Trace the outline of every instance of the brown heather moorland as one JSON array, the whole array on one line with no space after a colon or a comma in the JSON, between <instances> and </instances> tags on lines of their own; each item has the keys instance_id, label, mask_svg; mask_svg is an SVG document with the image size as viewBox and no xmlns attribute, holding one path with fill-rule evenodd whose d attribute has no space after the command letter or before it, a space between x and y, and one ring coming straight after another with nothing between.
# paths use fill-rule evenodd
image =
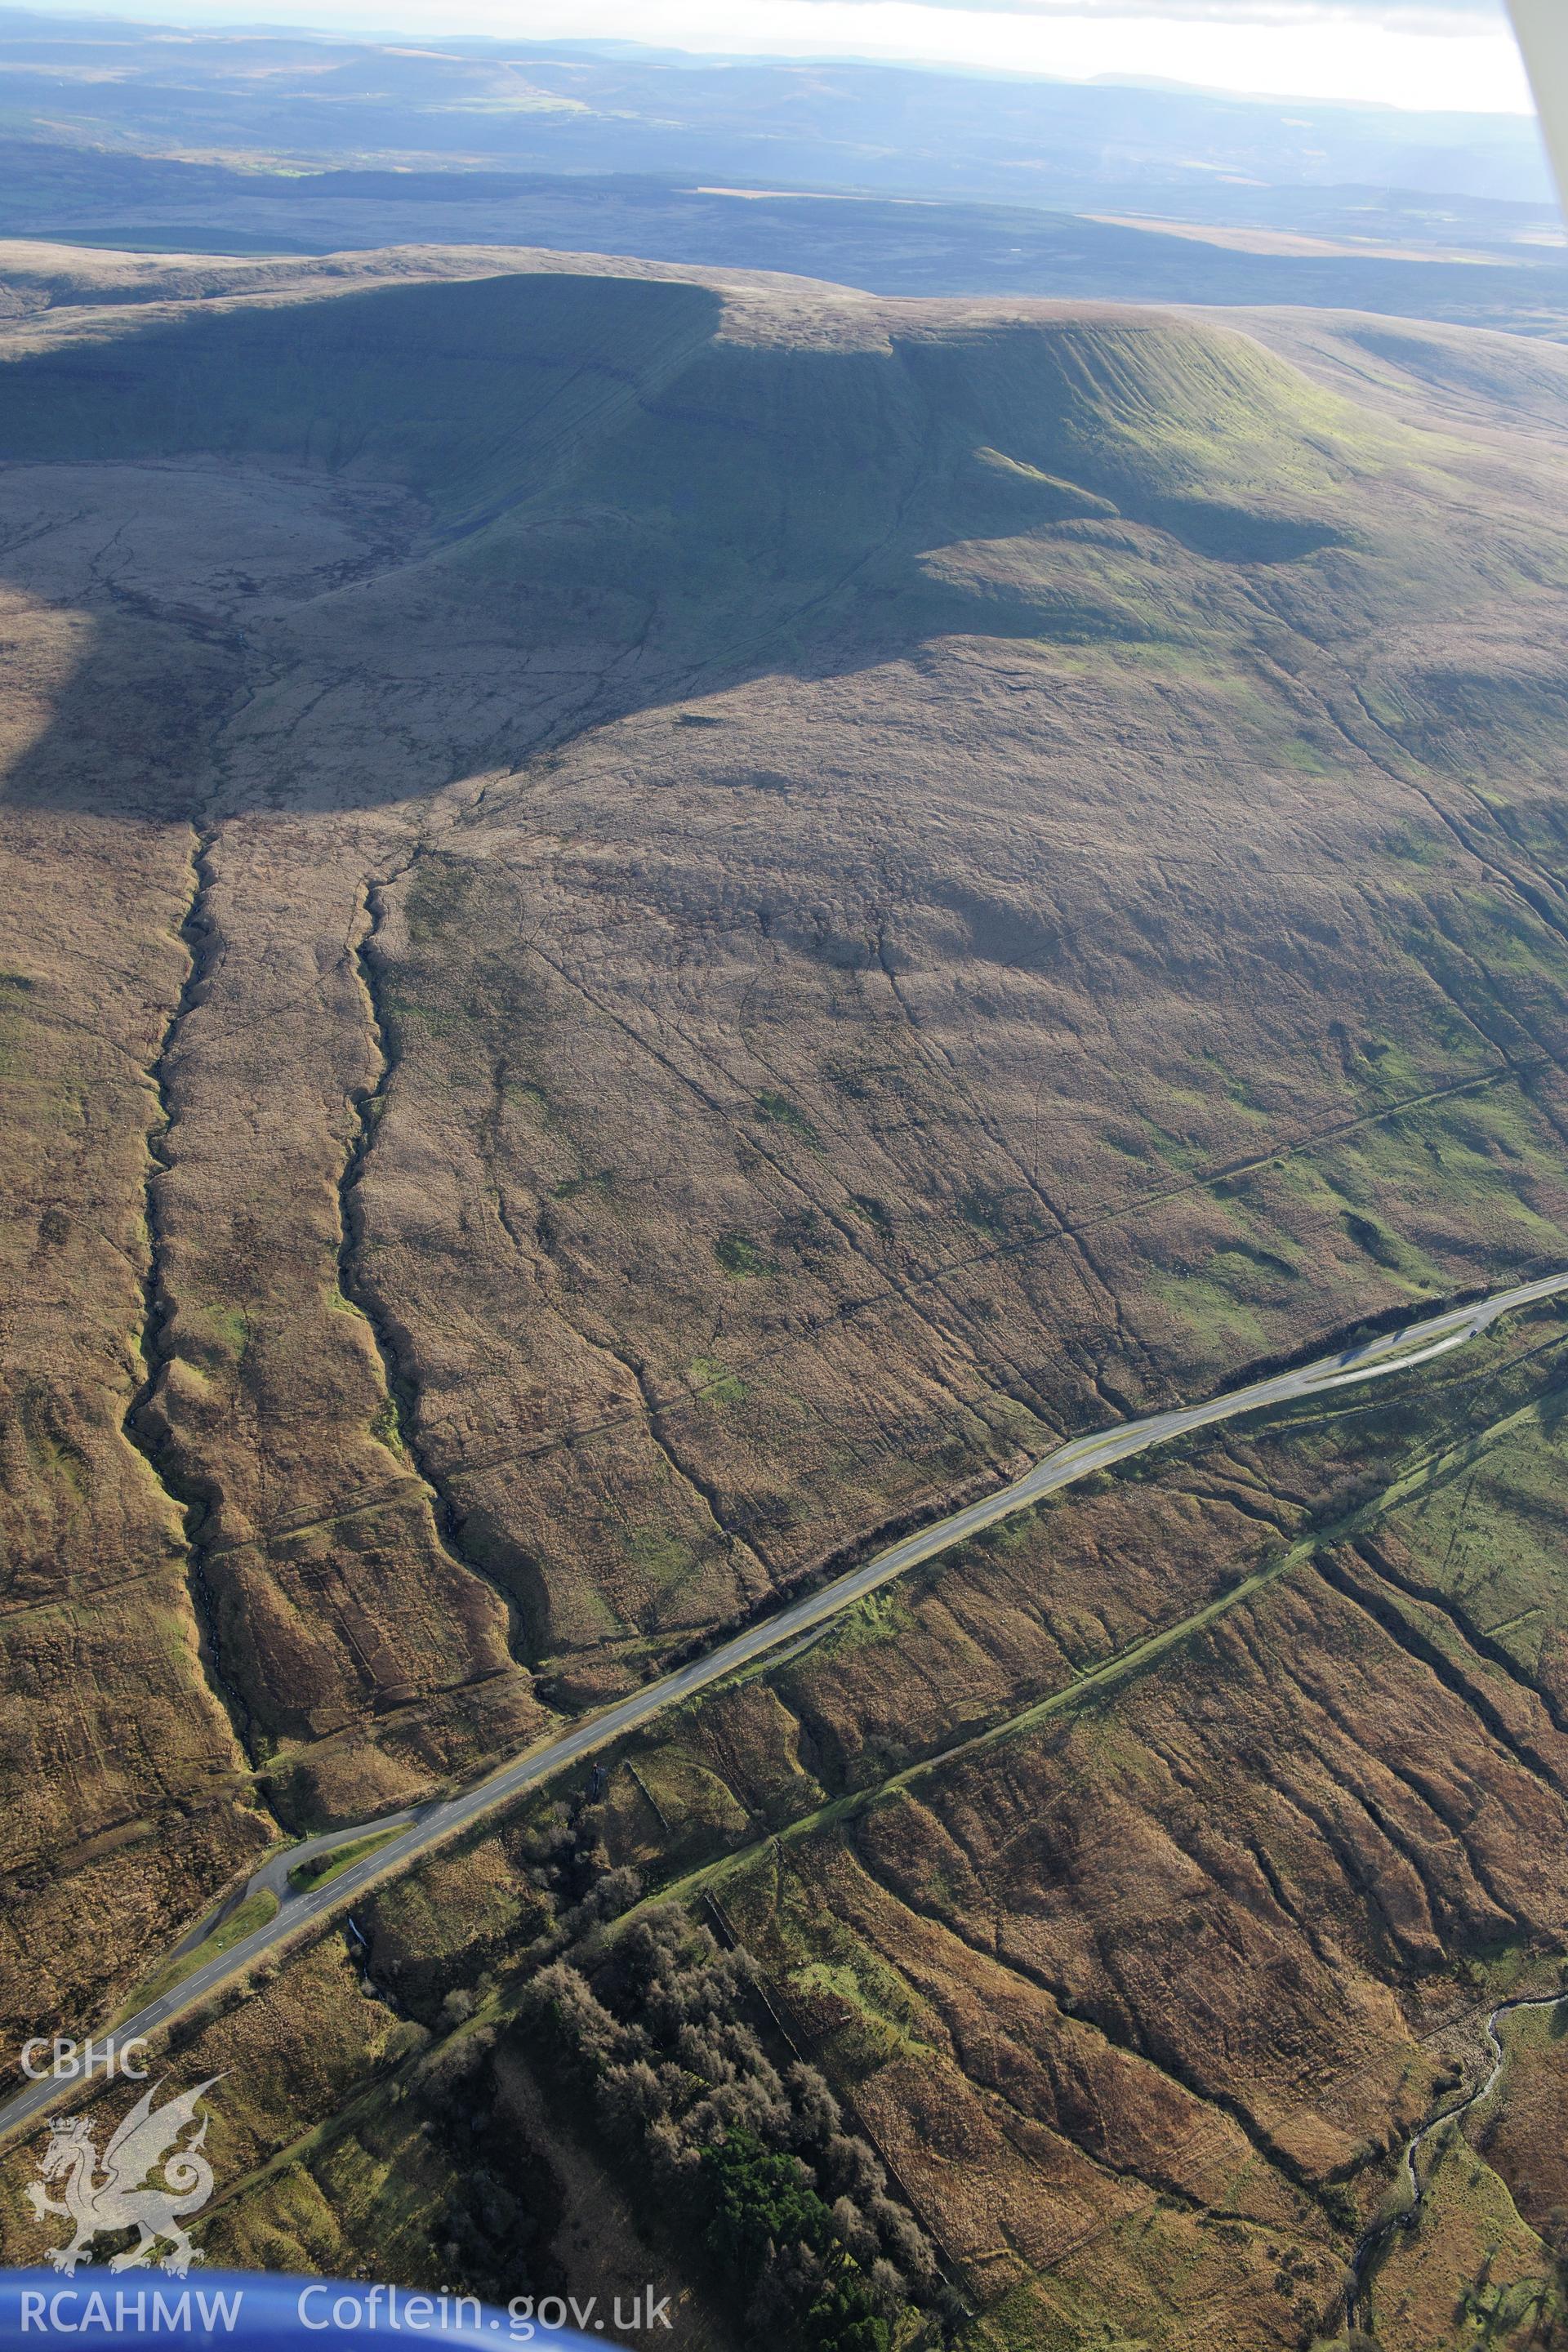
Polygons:
<instances>
[{"instance_id":1,"label":"brown heather moorland","mask_svg":"<svg viewBox=\"0 0 1568 2352\"><path fill-rule=\"evenodd\" d=\"M279 1834L374 1813L465 1776L903 1526L940 1515L1071 1433L1224 1384L1258 1360L1568 1259L1568 845L1561 814L1568 359L1505 337L1353 318L879 300L806 282L453 248L294 262L142 261L15 246L0 373L0 590L5 599L6 1238L0 1979L9 2032L100 2019ZM536 1812L377 1900L374 1967L414 2012L399 2026L321 1947L197 2040L245 2080L214 2250L289 2263L432 2263L477 2172L446 2131L453 2048L489 2180L538 2171L531 2263L568 2275L585 2200L637 2195L523 2032L471 2064L458 2045L614 1864L720 1913L931 2236L984 2343L1048 2347L1332 2341L1348 2247L1496 1986L1540 1982L1565 1927L1558 1328L1549 1318L1389 1403L1237 1438L1077 1496L868 1604L815 1648L640 1742L601 1809ZM1539 2021L1486 2151L1445 2153L1430 2220L1388 2250L1373 2286L1380 2342L1545 2341L1558 2208L1552 2034ZM691 2340L726 2341L722 2294L698 2281Z\"/></svg>"}]
</instances>

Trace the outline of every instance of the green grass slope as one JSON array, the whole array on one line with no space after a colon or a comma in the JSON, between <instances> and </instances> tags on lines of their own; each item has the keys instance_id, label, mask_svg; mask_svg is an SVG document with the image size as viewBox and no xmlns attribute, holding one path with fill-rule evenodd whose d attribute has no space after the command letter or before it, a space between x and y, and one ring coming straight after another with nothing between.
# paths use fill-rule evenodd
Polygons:
<instances>
[{"instance_id":1,"label":"green grass slope","mask_svg":"<svg viewBox=\"0 0 1568 2352\"><path fill-rule=\"evenodd\" d=\"M329 300L271 299L100 311L91 328L41 352L20 349L0 371L0 451L10 460L163 457L184 454L258 457L402 482L426 499L444 526L473 529L504 507L557 505L579 521L594 498L666 540L677 570L735 554L804 568L865 552L904 521L935 539L1120 512L1168 528L1204 552L1264 558L1293 554L1338 537L1346 520L1338 496L1367 448L1352 413L1253 344L1212 326L1131 312L972 316L965 305L838 304L822 317L729 318L717 289L688 282L536 273L352 289Z\"/></svg>"}]
</instances>

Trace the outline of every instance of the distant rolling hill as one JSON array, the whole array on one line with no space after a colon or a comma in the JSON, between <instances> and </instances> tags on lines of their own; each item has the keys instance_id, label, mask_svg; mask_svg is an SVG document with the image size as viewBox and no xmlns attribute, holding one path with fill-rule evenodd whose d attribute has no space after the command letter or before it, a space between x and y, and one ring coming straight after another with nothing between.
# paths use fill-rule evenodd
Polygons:
<instances>
[{"instance_id":1,"label":"distant rolling hill","mask_svg":"<svg viewBox=\"0 0 1568 2352\"><path fill-rule=\"evenodd\" d=\"M419 160L447 168L739 179L743 184L832 187L870 194L1090 206L1136 188L1212 202L1215 184L1256 189L1373 186L1552 205L1551 172L1528 118L1238 96L1127 79L1089 83L874 62L698 54L626 43L475 37L395 41L255 27L208 29L0 9L0 110L8 127L42 140L110 153L405 166Z\"/></svg>"},{"instance_id":2,"label":"distant rolling hill","mask_svg":"<svg viewBox=\"0 0 1568 2352\"><path fill-rule=\"evenodd\" d=\"M520 174L470 170L257 170L14 141L0 146L0 233L135 249L316 254L409 242L588 249L689 267L799 271L880 293L921 297L979 294L1133 301L1310 305L1431 318L1559 337L1568 329L1568 268L1552 207L1376 189L1108 184L1083 199L1100 217L1026 205L707 185L704 176Z\"/></svg>"},{"instance_id":3,"label":"distant rolling hill","mask_svg":"<svg viewBox=\"0 0 1568 2352\"><path fill-rule=\"evenodd\" d=\"M0 21L0 233L151 250L307 253L434 242L605 252L694 268L786 269L885 294L1326 305L1560 335L1568 309L1563 229L1536 127L1527 119L1250 99L1135 82L1077 83L868 63L693 56L627 45L473 38L412 44L267 31L205 31L4 10Z\"/></svg>"}]
</instances>

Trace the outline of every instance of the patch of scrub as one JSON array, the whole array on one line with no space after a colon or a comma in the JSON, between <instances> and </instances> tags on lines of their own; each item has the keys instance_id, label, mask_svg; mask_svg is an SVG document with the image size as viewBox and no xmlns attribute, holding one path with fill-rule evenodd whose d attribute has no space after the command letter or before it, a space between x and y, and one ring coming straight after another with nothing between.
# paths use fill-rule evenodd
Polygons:
<instances>
[{"instance_id":1,"label":"patch of scrub","mask_svg":"<svg viewBox=\"0 0 1568 2352\"><path fill-rule=\"evenodd\" d=\"M1154 1277L1150 1283L1151 1293L1197 1333L1212 1351L1217 1352L1220 1343L1238 1343L1253 1353L1264 1353L1268 1343L1268 1328L1262 1318L1227 1286L1223 1274L1207 1274Z\"/></svg>"},{"instance_id":2,"label":"patch of scrub","mask_svg":"<svg viewBox=\"0 0 1568 2352\"><path fill-rule=\"evenodd\" d=\"M647 1526L630 1532L625 1544L629 1557L661 1595L690 1575L700 1563L692 1545L665 1528Z\"/></svg>"},{"instance_id":3,"label":"patch of scrub","mask_svg":"<svg viewBox=\"0 0 1568 2352\"><path fill-rule=\"evenodd\" d=\"M699 1356L686 1367L686 1377L691 1386L700 1391L705 1401L716 1404L738 1404L745 1401L748 1391L745 1382L717 1359L710 1356Z\"/></svg>"},{"instance_id":4,"label":"patch of scrub","mask_svg":"<svg viewBox=\"0 0 1568 2352\"><path fill-rule=\"evenodd\" d=\"M1527 1675L1560 1688L1568 1654L1568 1584L1563 1576L1561 1497L1568 1466L1568 1436L1559 1413L1547 1399L1538 1420L1526 1423L1460 1477L1426 1490L1393 1516L1388 1527L1408 1550L1417 1587L1440 1593L1468 1626Z\"/></svg>"},{"instance_id":5,"label":"patch of scrub","mask_svg":"<svg viewBox=\"0 0 1568 2352\"><path fill-rule=\"evenodd\" d=\"M243 1362L254 1331L253 1318L237 1307L211 1305L182 1310L182 1336L186 1336L198 1360L204 1351L211 1358L228 1358L237 1366Z\"/></svg>"},{"instance_id":6,"label":"patch of scrub","mask_svg":"<svg viewBox=\"0 0 1568 2352\"><path fill-rule=\"evenodd\" d=\"M377 1405L370 1424L372 1435L389 1451L403 1460L406 1460L406 1452L401 1431L397 1408L392 1395L384 1395Z\"/></svg>"},{"instance_id":7,"label":"patch of scrub","mask_svg":"<svg viewBox=\"0 0 1568 2352\"><path fill-rule=\"evenodd\" d=\"M776 1090L763 1090L755 1097L755 1106L759 1116L767 1122L784 1128L816 1147L820 1148L820 1138L811 1119L785 1095Z\"/></svg>"},{"instance_id":8,"label":"patch of scrub","mask_svg":"<svg viewBox=\"0 0 1568 2352\"><path fill-rule=\"evenodd\" d=\"M770 1276L777 1272L777 1266L754 1242L745 1235L734 1231L727 1231L720 1235L713 1244L715 1256L721 1268L735 1278Z\"/></svg>"},{"instance_id":9,"label":"patch of scrub","mask_svg":"<svg viewBox=\"0 0 1568 2352\"><path fill-rule=\"evenodd\" d=\"M479 877L472 866L436 852L420 859L405 900L405 915L410 940L417 946L439 939L471 915L473 895Z\"/></svg>"},{"instance_id":10,"label":"patch of scrub","mask_svg":"<svg viewBox=\"0 0 1568 2352\"><path fill-rule=\"evenodd\" d=\"M720 1775L672 1747L651 1749L636 1759L638 1774L659 1813L684 1840L698 1832L716 1836L729 1843L753 1830L752 1815Z\"/></svg>"},{"instance_id":11,"label":"patch of scrub","mask_svg":"<svg viewBox=\"0 0 1568 2352\"><path fill-rule=\"evenodd\" d=\"M906 1597L891 1583L868 1595L841 1613L823 1646L840 1655L862 1649L887 1644L918 1630Z\"/></svg>"},{"instance_id":12,"label":"patch of scrub","mask_svg":"<svg viewBox=\"0 0 1568 2352\"><path fill-rule=\"evenodd\" d=\"M857 2014L857 2021L866 2030L865 2039L880 2045L879 2054L885 2059L925 2053L931 2047L910 2035L901 2019L889 2018L879 2008L854 1969L844 1962L816 1961L795 1972L792 1979L803 1991L827 1995L848 2005Z\"/></svg>"}]
</instances>

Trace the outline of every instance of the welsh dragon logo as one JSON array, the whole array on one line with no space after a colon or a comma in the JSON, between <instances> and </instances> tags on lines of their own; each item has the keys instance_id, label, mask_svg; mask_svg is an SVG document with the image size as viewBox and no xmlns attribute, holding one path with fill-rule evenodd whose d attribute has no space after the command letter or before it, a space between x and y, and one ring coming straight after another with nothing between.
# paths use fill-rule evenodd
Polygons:
<instances>
[{"instance_id":1,"label":"welsh dragon logo","mask_svg":"<svg viewBox=\"0 0 1568 2352\"><path fill-rule=\"evenodd\" d=\"M89 2116L51 2118L49 2142L38 2164L42 2183L64 2182L60 2198L51 2198L37 2181L25 2190L36 2216L62 2215L75 2226L71 2242L48 2250L47 2259L58 2271L72 2276L96 2237L134 2228L138 2242L112 2257L108 2267L115 2272L149 2264L154 2246L166 2240L172 2249L159 2267L179 2276L203 2258L181 2224L204 2206L215 2187L213 2170L202 2152L208 2118L183 2147L175 2147L180 2135L195 2119L197 2104L220 2077L215 2076L155 2108L152 2105L162 2082L147 2090L116 2128L100 2159ZM149 2186L148 2176L161 2168L163 2186Z\"/></svg>"}]
</instances>

